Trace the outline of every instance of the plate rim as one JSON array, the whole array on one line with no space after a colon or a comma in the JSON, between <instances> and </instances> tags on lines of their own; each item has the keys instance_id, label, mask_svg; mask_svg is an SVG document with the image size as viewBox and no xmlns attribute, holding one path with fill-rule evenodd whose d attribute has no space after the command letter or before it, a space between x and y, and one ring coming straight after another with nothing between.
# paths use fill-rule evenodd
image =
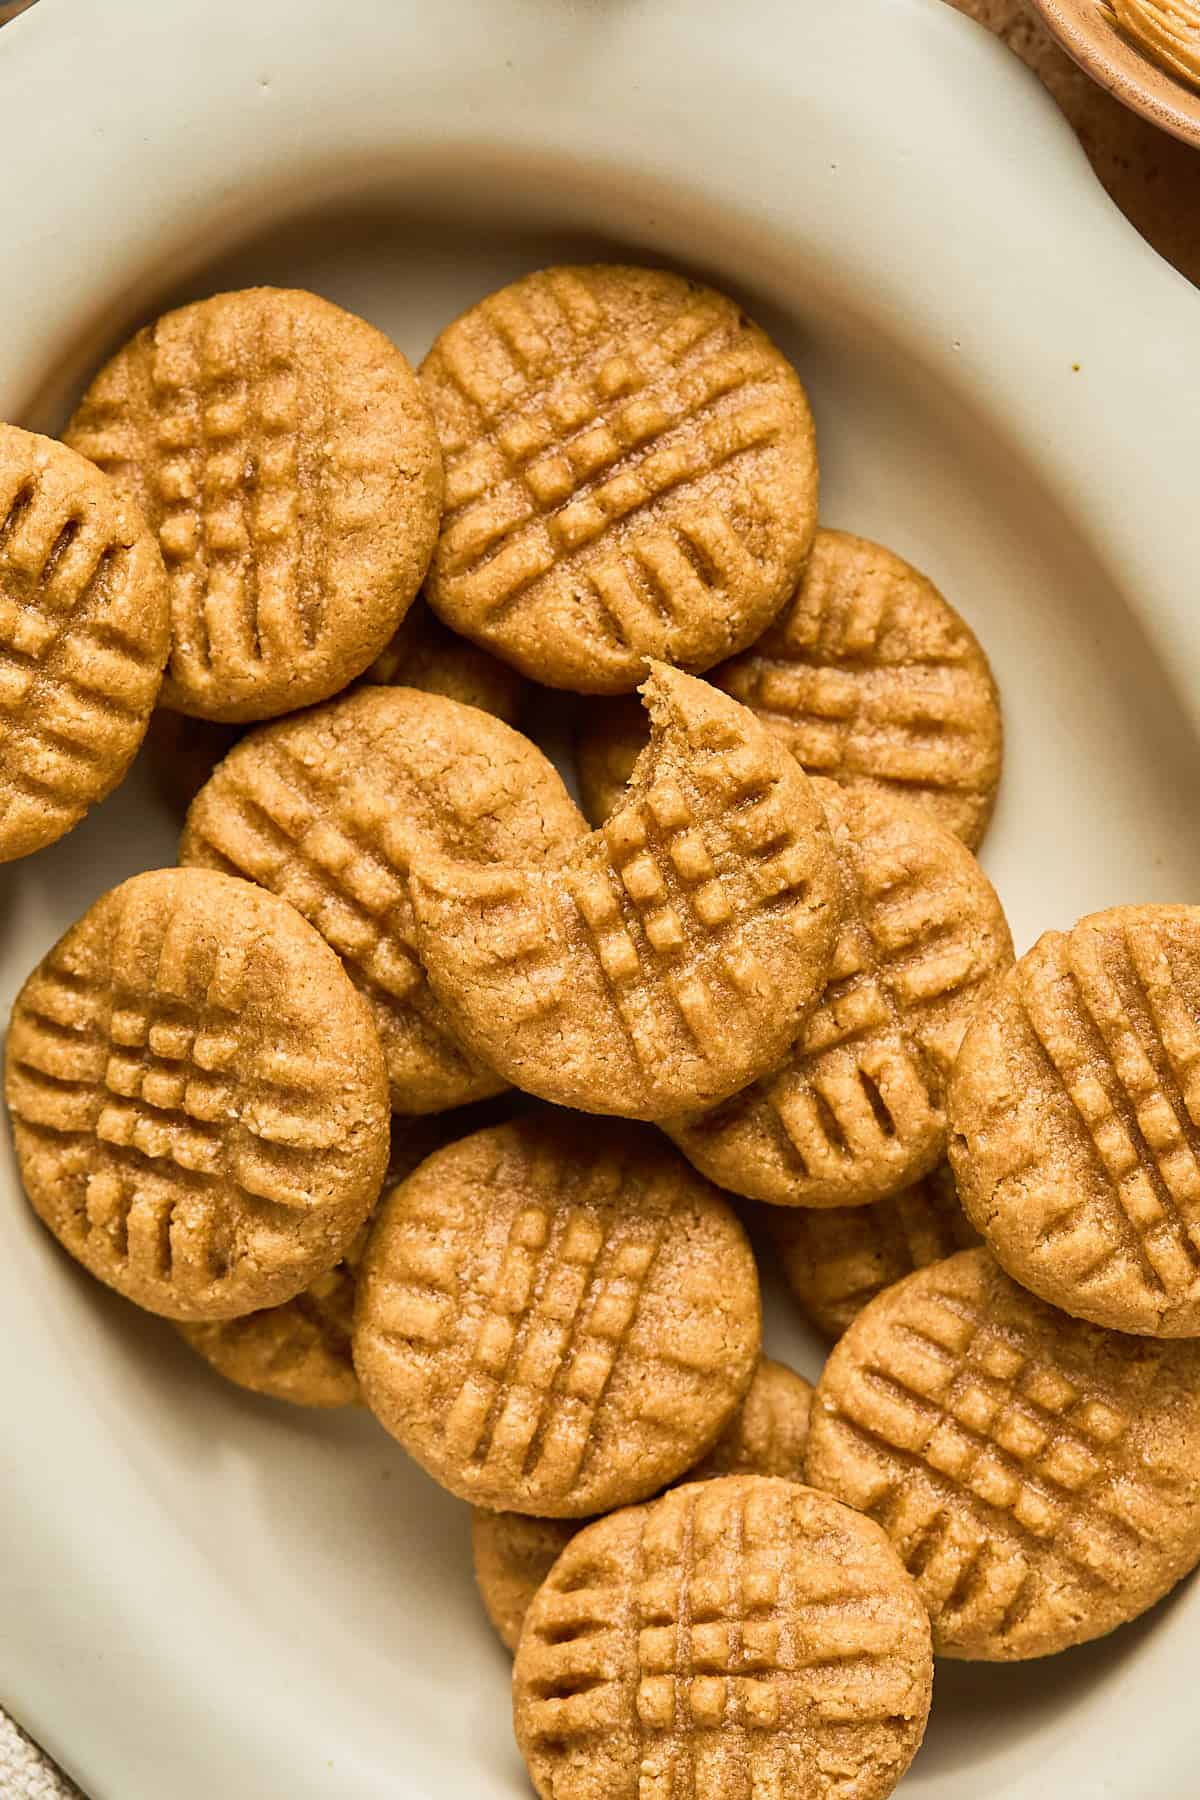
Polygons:
<instances>
[{"instance_id":1,"label":"plate rim","mask_svg":"<svg viewBox=\"0 0 1200 1800\"><path fill-rule=\"evenodd\" d=\"M38 172L0 245L0 292L25 293L29 268L40 271L40 308L26 306L0 356L0 413L25 405L24 370L75 343L100 304L118 313L128 274L181 242L180 219L219 233L248 203L238 179L252 166L256 194L324 161L403 155L427 131L442 151L495 142L698 186L752 232L851 264L870 291L874 315L907 342L924 344L930 368L987 409L1095 545L1173 676L1193 722L1200 728L1200 637L1193 620L1200 517L1186 470L1200 469L1200 409L1180 406L1179 375L1200 323L1200 296L1138 237L1095 182L1065 119L1005 48L938 0L844 0L819 15L788 0L741 0L733 25L725 0L640 0L613 10L598 0L439 0L438 8L367 1L176 0L170 9L121 0L90 10L44 0L0 36L0 143L13 166ZM92 1591L106 1555L104 1514L138 1490L93 1420L71 1420L72 1439L45 1443L44 1421L62 1417L71 1368L61 1345L1 1374L16 1466L40 1470L36 1480L0 1484L0 1525L10 1546L33 1530L56 1538L77 1599L73 1622L92 1649L88 1692L68 1727L57 1643L19 1644L12 1628L0 1635L0 1692L96 1799L140 1793L184 1746L205 1745L204 1782L241 1794L254 1746L288 1744L287 1791L298 1799L327 1793L309 1724L283 1694L256 1684L254 1724L223 1704L219 1683L176 1684L169 1718L139 1718L140 1737L123 1729L141 1676L182 1662L169 1620L135 1610L132 1597ZM228 1627L266 1649L265 1633L182 1545L178 1582L215 1642ZM34 1289L17 1295L8 1320L13 1346L45 1343ZM81 1445L92 1443L91 1517L72 1498ZM345 1794L379 1791L348 1756L338 1770ZM797 104L821 124L821 151L796 128ZM136 1651L112 1653L119 1627L137 1625ZM703 118L706 168L697 178L695 118ZM889 174L887 206L877 205L879 169ZM846 243L846 216L859 220L860 239ZM411 77L401 106L397 69Z\"/></svg>"}]
</instances>

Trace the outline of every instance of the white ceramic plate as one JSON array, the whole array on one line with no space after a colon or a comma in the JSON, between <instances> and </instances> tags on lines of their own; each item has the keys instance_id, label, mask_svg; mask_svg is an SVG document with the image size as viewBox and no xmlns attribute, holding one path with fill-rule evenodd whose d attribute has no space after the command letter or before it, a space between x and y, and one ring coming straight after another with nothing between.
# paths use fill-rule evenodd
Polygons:
<instances>
[{"instance_id":1,"label":"white ceramic plate","mask_svg":"<svg viewBox=\"0 0 1200 1800\"><path fill-rule=\"evenodd\" d=\"M1065 125L1013 58L934 0L337 0L112 0L90 7L47 0L0 35L0 415L53 430L98 355L165 302L253 280L306 284L364 313L418 356L439 324L494 284L538 262L595 250L681 261L740 293L797 360L818 414L826 519L879 536L931 571L979 630L1002 683L1010 735L1002 803L985 852L1019 940L1114 901L1198 897L1200 844L1191 828L1200 714L1200 392L1195 385L1200 299L1135 237L1098 190ZM508 1723L508 1661L484 1624L471 1586L464 1508L440 1494L366 1418L310 1417L224 1387L161 1326L73 1270L28 1215L6 1150L0 1170L0 1697L99 1800L350 1800L402 1795L481 1800L527 1793ZM913 1800L1195 1800L1200 1741L1192 1671L1200 1654L1200 1589L1194 1586L1106 1643L1025 1669L941 1667L929 1740L903 1790ZM53 851L0 872L0 1007L49 943L110 882L173 857L174 835L136 775L113 800ZM819 1352L776 1307L770 1341L815 1373Z\"/></svg>"}]
</instances>

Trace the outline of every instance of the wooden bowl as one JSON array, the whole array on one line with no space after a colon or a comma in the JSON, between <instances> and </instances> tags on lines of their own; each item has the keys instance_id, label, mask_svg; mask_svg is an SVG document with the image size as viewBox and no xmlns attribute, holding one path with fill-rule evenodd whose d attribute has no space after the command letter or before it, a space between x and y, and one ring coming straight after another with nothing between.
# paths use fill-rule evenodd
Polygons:
<instances>
[{"instance_id":1,"label":"wooden bowl","mask_svg":"<svg viewBox=\"0 0 1200 1800\"><path fill-rule=\"evenodd\" d=\"M1094 80L1124 104L1182 140L1200 148L1200 91L1193 90L1157 63L1117 28L1100 0L1029 0L1031 6L1057 41Z\"/></svg>"}]
</instances>

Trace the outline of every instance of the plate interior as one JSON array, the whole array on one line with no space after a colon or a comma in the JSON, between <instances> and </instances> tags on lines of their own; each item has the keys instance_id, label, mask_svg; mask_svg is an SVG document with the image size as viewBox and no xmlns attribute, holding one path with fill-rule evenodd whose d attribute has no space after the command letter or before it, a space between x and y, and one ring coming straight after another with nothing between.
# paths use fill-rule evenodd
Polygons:
<instances>
[{"instance_id":1,"label":"plate interior","mask_svg":"<svg viewBox=\"0 0 1200 1800\"><path fill-rule=\"evenodd\" d=\"M488 222L455 226L454 181L417 202L403 184L259 231L203 260L179 289L151 267L102 307L63 367L32 372L26 423L58 430L80 379L134 327L164 304L258 281L309 287L367 316L417 360L440 325L493 286L544 262L599 256L664 260L693 268L739 296L796 361L817 415L824 520L882 539L927 571L974 626L992 660L1003 696L1008 740L1002 799L982 858L1006 904L1019 950L1042 930L1114 902L1182 899L1200 892L1200 841L1182 822L1196 747L1166 677L1103 567L1034 473L1037 447L1008 444L919 346L897 343L864 294L840 288L836 271L781 264L721 218L630 210L624 241L565 230L527 172L493 170ZM137 1313L69 1266L25 1210L9 1153L0 1172L0 1233L11 1278L36 1291L47 1338L69 1350L73 1382L58 1429L81 1407L103 1421L113 1453L133 1468L162 1538L160 1555L198 1554L255 1626L271 1662L248 1677L306 1696L327 1751L329 1794L436 1793L448 1800L528 1794L509 1726L509 1660L487 1628L472 1586L465 1508L442 1493L365 1417L311 1415L241 1393L212 1375L161 1322ZM940 1665L928 1741L902 1790L914 1800L1042 1796L1036 1773L1047 1752L1103 1714L1116 1681L1172 1652L1200 1597L1186 1592L1110 1640L1039 1665L1003 1669ZM33 962L103 889L139 869L174 861L175 828L137 768L125 786L66 841L28 862L0 870L0 1002L5 1010ZM815 1377L822 1347L798 1321L769 1275L769 1347ZM87 1781L89 1756L69 1742L63 1747Z\"/></svg>"}]
</instances>

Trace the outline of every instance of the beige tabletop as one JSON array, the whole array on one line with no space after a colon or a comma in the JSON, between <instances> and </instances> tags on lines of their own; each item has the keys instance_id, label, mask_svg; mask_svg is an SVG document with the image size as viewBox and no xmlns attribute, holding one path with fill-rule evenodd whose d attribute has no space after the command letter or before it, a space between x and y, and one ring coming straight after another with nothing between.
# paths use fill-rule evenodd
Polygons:
<instances>
[{"instance_id":1,"label":"beige tabletop","mask_svg":"<svg viewBox=\"0 0 1200 1800\"><path fill-rule=\"evenodd\" d=\"M1023 0L945 0L996 33L1038 75L1071 122L1103 185L1149 242L1192 281L1200 286L1200 153L1162 133L1121 106L1080 71L1026 10ZM78 1794L0 1711L0 1800L59 1800ZM0 0L0 26L32 4L34 0Z\"/></svg>"}]
</instances>

